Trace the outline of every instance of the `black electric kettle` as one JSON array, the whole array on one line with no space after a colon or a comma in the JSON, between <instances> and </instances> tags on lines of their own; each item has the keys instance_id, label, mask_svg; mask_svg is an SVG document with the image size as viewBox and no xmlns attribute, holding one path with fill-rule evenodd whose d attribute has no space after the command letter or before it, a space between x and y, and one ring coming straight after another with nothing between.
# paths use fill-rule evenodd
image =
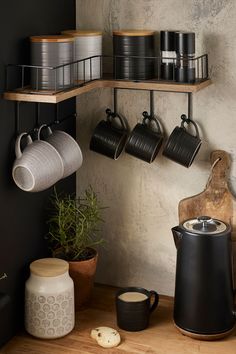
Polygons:
<instances>
[{"instance_id":1,"label":"black electric kettle","mask_svg":"<svg viewBox=\"0 0 236 354\"><path fill-rule=\"evenodd\" d=\"M235 324L234 299L232 265L231 238L231 227L225 223L207 216L202 216L184 222L178 226L172 228L175 243L177 250L176 279L175 289L174 312L174 321L176 326L185 334L197 334L201 335L202 340L206 334L207 339L214 339L217 334L219 338L231 332Z\"/></svg>"}]
</instances>

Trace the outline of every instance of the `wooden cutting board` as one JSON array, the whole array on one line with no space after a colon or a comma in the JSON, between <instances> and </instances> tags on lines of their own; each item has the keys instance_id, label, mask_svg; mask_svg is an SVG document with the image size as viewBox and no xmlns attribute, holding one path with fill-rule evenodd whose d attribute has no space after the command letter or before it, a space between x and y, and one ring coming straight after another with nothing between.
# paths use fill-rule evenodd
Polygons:
<instances>
[{"instance_id":1,"label":"wooden cutting board","mask_svg":"<svg viewBox=\"0 0 236 354\"><path fill-rule=\"evenodd\" d=\"M226 152L221 150L217 150L212 152L210 157L212 168L205 190L201 193L184 199L179 202L178 213L179 211L179 220L181 223L185 220L203 215L210 216L214 218L219 219L228 223L231 224L232 230L232 240L236 242L236 199L229 190L227 181L228 179L228 173L230 168L231 162L229 154Z\"/></svg>"}]
</instances>

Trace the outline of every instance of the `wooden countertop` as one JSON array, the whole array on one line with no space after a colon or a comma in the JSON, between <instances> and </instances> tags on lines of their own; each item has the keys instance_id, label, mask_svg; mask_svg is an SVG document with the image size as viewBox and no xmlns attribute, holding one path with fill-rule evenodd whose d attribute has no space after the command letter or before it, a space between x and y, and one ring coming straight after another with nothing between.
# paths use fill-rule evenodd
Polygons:
<instances>
[{"instance_id":1,"label":"wooden countertop","mask_svg":"<svg viewBox=\"0 0 236 354\"><path fill-rule=\"evenodd\" d=\"M32 337L24 332L17 335L4 347L0 351L3 354L75 354L80 353L85 354L94 353L98 354L102 353L111 354L140 354L142 353L153 354L236 354L236 331L225 339L212 342L201 341L192 339L181 334L174 326L172 321L173 301L170 297L161 296L159 306L152 315L149 328L143 331L137 332L127 332L117 328L115 313L114 298L115 288L103 286L95 286L91 307L77 313L76 324L75 328L68 336L54 340L40 340ZM108 326L118 329L121 336L122 340L121 344L117 347L112 349L104 349L98 346L94 340L90 338L90 333L91 329L99 326Z\"/></svg>"}]
</instances>

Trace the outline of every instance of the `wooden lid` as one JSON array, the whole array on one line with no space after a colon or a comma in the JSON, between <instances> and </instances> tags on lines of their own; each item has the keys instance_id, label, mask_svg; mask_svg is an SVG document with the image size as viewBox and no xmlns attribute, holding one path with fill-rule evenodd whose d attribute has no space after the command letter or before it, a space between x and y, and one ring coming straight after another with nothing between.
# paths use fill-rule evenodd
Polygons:
<instances>
[{"instance_id":1,"label":"wooden lid","mask_svg":"<svg viewBox=\"0 0 236 354\"><path fill-rule=\"evenodd\" d=\"M72 36L72 37L89 36L100 36L102 35L102 31L92 30L81 30L77 29L79 30L66 30L61 32L61 33Z\"/></svg>"},{"instance_id":2,"label":"wooden lid","mask_svg":"<svg viewBox=\"0 0 236 354\"><path fill-rule=\"evenodd\" d=\"M73 37L64 35L42 35L38 36L31 36L30 39L31 42L71 42L75 39Z\"/></svg>"},{"instance_id":3,"label":"wooden lid","mask_svg":"<svg viewBox=\"0 0 236 354\"><path fill-rule=\"evenodd\" d=\"M55 258L42 258L44 259L39 259L35 261L30 264L30 270L32 274L43 277L52 277L61 275L67 272L69 268L69 263L61 259Z\"/></svg>"},{"instance_id":4,"label":"wooden lid","mask_svg":"<svg viewBox=\"0 0 236 354\"><path fill-rule=\"evenodd\" d=\"M113 31L113 35L122 36L147 36L154 35L155 33L155 31L151 30L130 30L126 29L128 30L117 30Z\"/></svg>"}]
</instances>

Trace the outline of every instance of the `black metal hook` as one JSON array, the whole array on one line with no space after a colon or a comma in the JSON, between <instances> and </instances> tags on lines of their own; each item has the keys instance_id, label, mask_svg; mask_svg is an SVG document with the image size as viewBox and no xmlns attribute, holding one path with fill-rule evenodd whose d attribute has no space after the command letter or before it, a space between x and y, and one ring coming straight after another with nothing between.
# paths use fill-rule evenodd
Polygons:
<instances>
[{"instance_id":1,"label":"black metal hook","mask_svg":"<svg viewBox=\"0 0 236 354\"><path fill-rule=\"evenodd\" d=\"M152 116L148 114L147 110L146 112L145 110L142 114L145 120L146 119L152 119Z\"/></svg>"},{"instance_id":2,"label":"black metal hook","mask_svg":"<svg viewBox=\"0 0 236 354\"><path fill-rule=\"evenodd\" d=\"M154 91L152 90L150 90L150 116L153 117L154 117Z\"/></svg>"},{"instance_id":3,"label":"black metal hook","mask_svg":"<svg viewBox=\"0 0 236 354\"><path fill-rule=\"evenodd\" d=\"M35 121L35 127L34 127L32 132L36 134L37 134L38 131L40 126L40 103L38 102L34 103L36 104L36 108L35 113L36 116ZM30 133L31 135L31 132Z\"/></svg>"},{"instance_id":4,"label":"black metal hook","mask_svg":"<svg viewBox=\"0 0 236 354\"><path fill-rule=\"evenodd\" d=\"M144 120L148 119L150 120L154 119L154 92L155 91L151 90L149 92L149 99L150 109L150 113L149 115L147 111L144 111L142 114L144 118Z\"/></svg>"},{"instance_id":5,"label":"black metal hook","mask_svg":"<svg viewBox=\"0 0 236 354\"><path fill-rule=\"evenodd\" d=\"M40 125L40 103L38 103L40 102L36 103L36 127L39 127Z\"/></svg>"},{"instance_id":6,"label":"black metal hook","mask_svg":"<svg viewBox=\"0 0 236 354\"><path fill-rule=\"evenodd\" d=\"M193 102L192 92L188 92L187 95L188 93L188 118L191 119L192 119L192 100Z\"/></svg>"},{"instance_id":7,"label":"black metal hook","mask_svg":"<svg viewBox=\"0 0 236 354\"><path fill-rule=\"evenodd\" d=\"M60 124L59 115L59 103L58 103L56 104L55 105L55 118L53 124Z\"/></svg>"},{"instance_id":8,"label":"black metal hook","mask_svg":"<svg viewBox=\"0 0 236 354\"><path fill-rule=\"evenodd\" d=\"M16 136L18 136L20 132L20 105L21 101L17 101L16 103L15 101L15 132Z\"/></svg>"},{"instance_id":9,"label":"black metal hook","mask_svg":"<svg viewBox=\"0 0 236 354\"><path fill-rule=\"evenodd\" d=\"M191 123L191 119L186 116L186 114L182 114L181 117L181 118L184 124L185 123L190 124Z\"/></svg>"},{"instance_id":10,"label":"black metal hook","mask_svg":"<svg viewBox=\"0 0 236 354\"><path fill-rule=\"evenodd\" d=\"M114 113L116 116L117 112L117 93L118 89L116 88L114 88L113 93L113 103Z\"/></svg>"}]
</instances>

